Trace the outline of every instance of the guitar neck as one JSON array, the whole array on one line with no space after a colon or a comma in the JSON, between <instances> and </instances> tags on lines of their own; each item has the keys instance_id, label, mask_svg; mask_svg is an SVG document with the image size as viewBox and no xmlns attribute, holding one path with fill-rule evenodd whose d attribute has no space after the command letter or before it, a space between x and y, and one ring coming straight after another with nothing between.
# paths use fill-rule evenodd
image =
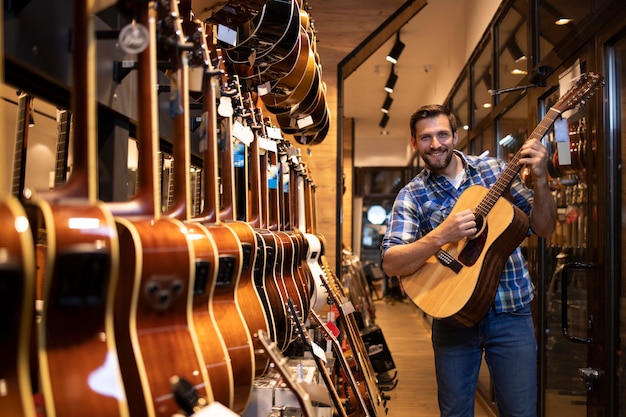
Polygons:
<instances>
[{"instance_id":1,"label":"guitar neck","mask_svg":"<svg viewBox=\"0 0 626 417\"><path fill-rule=\"evenodd\" d=\"M358 401L361 411L366 417L370 417L369 412L364 397L357 384L356 379L338 340L328 326L315 311L311 309L309 313L318 326L321 328L326 336L331 342L335 355L348 379L351 389Z\"/></svg>"},{"instance_id":2,"label":"guitar neck","mask_svg":"<svg viewBox=\"0 0 626 417\"><path fill-rule=\"evenodd\" d=\"M336 390L335 385L328 371L324 362L320 356L324 355L322 348L316 349L317 346L311 338L294 305L293 300L289 299L287 303L291 316L305 346L311 353L317 368L331 396L331 398L338 412L340 413L341 417L347 417L345 408Z\"/></svg>"},{"instance_id":3,"label":"guitar neck","mask_svg":"<svg viewBox=\"0 0 626 417\"><path fill-rule=\"evenodd\" d=\"M23 194L25 183L26 155L30 118L32 107L32 96L25 93L20 93L18 100L18 110L16 126L15 147L13 169L12 187L11 192L13 196L19 199L23 199Z\"/></svg>"},{"instance_id":4,"label":"guitar neck","mask_svg":"<svg viewBox=\"0 0 626 417\"><path fill-rule=\"evenodd\" d=\"M496 182L490 189L487 195L476 208L476 213L485 216L489 213L493 206L508 188L522 167L519 163L521 156L521 150L519 150L508 163L505 169ZM528 139L536 139L541 140L549 130L556 119L562 113L552 107L543 119L536 127L530 135Z\"/></svg>"},{"instance_id":5,"label":"guitar neck","mask_svg":"<svg viewBox=\"0 0 626 417\"><path fill-rule=\"evenodd\" d=\"M71 115L69 111L65 109L57 109L57 146L54 183L55 188L64 183L67 179L67 164L70 139L71 125Z\"/></svg>"}]
</instances>

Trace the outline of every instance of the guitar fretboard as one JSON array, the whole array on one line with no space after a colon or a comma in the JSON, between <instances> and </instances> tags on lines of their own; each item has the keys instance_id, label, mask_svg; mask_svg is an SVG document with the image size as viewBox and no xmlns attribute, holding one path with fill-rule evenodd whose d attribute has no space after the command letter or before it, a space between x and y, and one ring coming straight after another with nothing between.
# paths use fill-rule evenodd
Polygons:
<instances>
[{"instance_id":1,"label":"guitar fretboard","mask_svg":"<svg viewBox=\"0 0 626 417\"><path fill-rule=\"evenodd\" d=\"M521 151L520 149L508 163L504 171L477 207L474 213L484 217L488 214L498 200L509 186L521 169L519 162L521 158ZM552 107L546 115L529 136L529 139L536 139L540 140L548 131L558 116L562 113Z\"/></svg>"}]
</instances>

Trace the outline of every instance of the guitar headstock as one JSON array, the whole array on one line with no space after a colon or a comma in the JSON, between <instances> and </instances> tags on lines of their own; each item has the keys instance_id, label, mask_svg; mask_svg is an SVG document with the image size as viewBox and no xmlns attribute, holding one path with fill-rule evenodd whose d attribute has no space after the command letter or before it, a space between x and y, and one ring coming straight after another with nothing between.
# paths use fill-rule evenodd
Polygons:
<instances>
[{"instance_id":1,"label":"guitar headstock","mask_svg":"<svg viewBox=\"0 0 626 417\"><path fill-rule=\"evenodd\" d=\"M563 95L552 107L554 109L561 113L568 110L584 105L586 100L594 94L596 90L603 82L603 77L597 73L589 72L590 73L583 74L574 86Z\"/></svg>"},{"instance_id":2,"label":"guitar headstock","mask_svg":"<svg viewBox=\"0 0 626 417\"><path fill-rule=\"evenodd\" d=\"M307 330L306 332L305 326L301 319L301 314L297 310L290 296L287 302L288 313L291 320L295 327L296 332L304 344L306 348L310 351L312 350L313 343L309 335Z\"/></svg>"}]
</instances>

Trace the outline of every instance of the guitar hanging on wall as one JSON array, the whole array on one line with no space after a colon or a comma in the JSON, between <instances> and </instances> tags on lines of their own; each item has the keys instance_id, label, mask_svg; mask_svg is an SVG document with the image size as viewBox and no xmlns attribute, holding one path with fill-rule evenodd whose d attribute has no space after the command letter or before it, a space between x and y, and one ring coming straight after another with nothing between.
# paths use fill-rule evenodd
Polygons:
<instances>
[{"instance_id":1,"label":"guitar hanging on wall","mask_svg":"<svg viewBox=\"0 0 626 417\"><path fill-rule=\"evenodd\" d=\"M476 185L469 188L461 195L451 213L469 208L473 210L476 218L478 233L473 237L445 245L413 274L401 278L405 291L414 303L427 314L435 318L446 319L463 326L471 326L477 322L485 315L495 296L504 264L510 255L526 236L529 225L527 216L503 197L504 194L521 169L518 162L521 157L519 150L508 164L505 169L491 189ZM589 73L582 76L576 85L555 103L529 137L541 140L561 113L577 106L593 93L602 80L601 75Z\"/></svg>"}]
</instances>

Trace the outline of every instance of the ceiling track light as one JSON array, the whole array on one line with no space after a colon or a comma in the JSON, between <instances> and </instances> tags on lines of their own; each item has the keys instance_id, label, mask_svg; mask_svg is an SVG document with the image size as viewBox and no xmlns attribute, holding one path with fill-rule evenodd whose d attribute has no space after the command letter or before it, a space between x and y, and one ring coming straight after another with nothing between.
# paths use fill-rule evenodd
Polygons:
<instances>
[{"instance_id":1,"label":"ceiling track light","mask_svg":"<svg viewBox=\"0 0 626 417\"><path fill-rule=\"evenodd\" d=\"M405 46L405 44L400 41L400 35L398 31L396 34L396 41L388 55L387 54L386 60L392 63L392 64L396 64Z\"/></svg>"},{"instance_id":2,"label":"ceiling track light","mask_svg":"<svg viewBox=\"0 0 626 417\"><path fill-rule=\"evenodd\" d=\"M390 96L388 94L381 108L381 111L384 113L388 113L391 105L393 101L393 98Z\"/></svg>"},{"instance_id":3,"label":"ceiling track light","mask_svg":"<svg viewBox=\"0 0 626 417\"><path fill-rule=\"evenodd\" d=\"M381 128L385 128L389 120L389 116L388 113L384 113L379 124L379 125Z\"/></svg>"},{"instance_id":4,"label":"ceiling track light","mask_svg":"<svg viewBox=\"0 0 626 417\"><path fill-rule=\"evenodd\" d=\"M395 65L393 63L392 65L391 72L389 76L385 86L384 89L387 93L393 93L395 85L397 81L398 77L394 70Z\"/></svg>"}]
</instances>

